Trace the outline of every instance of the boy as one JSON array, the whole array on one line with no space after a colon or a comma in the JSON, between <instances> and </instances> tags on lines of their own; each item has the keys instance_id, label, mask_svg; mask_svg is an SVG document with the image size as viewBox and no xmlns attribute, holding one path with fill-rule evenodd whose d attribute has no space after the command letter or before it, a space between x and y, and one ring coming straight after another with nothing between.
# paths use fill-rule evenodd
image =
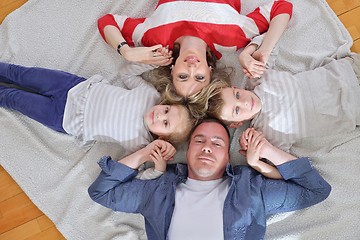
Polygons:
<instances>
[{"instance_id":1,"label":"boy","mask_svg":"<svg viewBox=\"0 0 360 240\"><path fill-rule=\"evenodd\" d=\"M174 144L186 141L193 124L189 111L183 105L157 105L160 100L159 93L149 84L145 82L142 78L123 74L122 79L128 89L112 85L101 76L96 75L86 79L66 72L41 68L32 68L4 63L0 63L0 81L8 86L0 85L0 106L18 111L54 130L75 136L80 145L89 146L95 141L110 142L118 142L127 150L126 154L137 150L157 138L168 141Z\"/></svg>"},{"instance_id":2,"label":"boy","mask_svg":"<svg viewBox=\"0 0 360 240\"><path fill-rule=\"evenodd\" d=\"M209 115L216 117L224 121L231 127L240 127L244 121L251 120L251 127L263 132L266 138L274 145L286 151L298 140L306 137L321 136L351 131L360 123L360 88L351 64L352 58L333 61L316 69L296 74L272 70L268 70L262 78L262 82L252 91L236 88L226 87L221 89L218 94L209 100ZM247 134L243 134L240 140L244 142ZM352 57L357 58L358 54Z\"/></svg>"}]
</instances>

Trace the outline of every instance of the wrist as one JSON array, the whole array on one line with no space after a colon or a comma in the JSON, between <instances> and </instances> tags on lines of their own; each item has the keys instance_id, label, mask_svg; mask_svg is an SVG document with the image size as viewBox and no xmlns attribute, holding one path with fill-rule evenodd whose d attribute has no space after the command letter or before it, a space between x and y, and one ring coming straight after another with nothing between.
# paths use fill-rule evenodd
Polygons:
<instances>
[{"instance_id":1,"label":"wrist","mask_svg":"<svg viewBox=\"0 0 360 240\"><path fill-rule=\"evenodd\" d=\"M117 52L121 55L122 55L122 51L120 50L123 50L125 46L129 47L127 42L126 41L122 41L124 42L119 43L117 47Z\"/></svg>"}]
</instances>

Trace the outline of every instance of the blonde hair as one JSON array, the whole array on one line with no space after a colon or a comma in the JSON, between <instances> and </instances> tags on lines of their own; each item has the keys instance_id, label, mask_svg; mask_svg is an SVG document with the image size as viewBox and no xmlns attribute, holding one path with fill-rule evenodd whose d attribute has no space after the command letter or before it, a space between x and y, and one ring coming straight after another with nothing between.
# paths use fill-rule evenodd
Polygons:
<instances>
[{"instance_id":1,"label":"blonde hair","mask_svg":"<svg viewBox=\"0 0 360 240\"><path fill-rule=\"evenodd\" d=\"M171 106L173 107L177 107L179 108L180 116L180 123L177 127L176 125L175 131L166 136L158 136L162 139L169 142L174 145L176 145L187 141L189 137L191 131L194 125L194 120L190 113L189 109L182 105L176 104L175 104Z\"/></svg>"},{"instance_id":2,"label":"blonde hair","mask_svg":"<svg viewBox=\"0 0 360 240\"><path fill-rule=\"evenodd\" d=\"M224 120L221 116L222 110L224 106L225 103L222 97L222 89L225 88L230 87L230 85L225 85L228 83L218 83L219 87L217 91L209 98L208 105L208 109L207 113L209 117L217 118L217 119L221 120L224 124L229 125L231 124L231 122Z\"/></svg>"},{"instance_id":3,"label":"blonde hair","mask_svg":"<svg viewBox=\"0 0 360 240\"><path fill-rule=\"evenodd\" d=\"M163 100L162 100L161 104L181 104L186 106L189 110L191 114L195 119L199 120L205 117L208 107L208 101L213 95L217 93L217 88L221 87L230 86L230 82L231 76L233 72L233 68L229 67L224 67L213 70L210 83L205 87L198 92L194 94L185 97L178 94L172 82L172 77L170 73L165 68L160 68L153 70L152 75L150 81L161 94Z\"/></svg>"}]
</instances>

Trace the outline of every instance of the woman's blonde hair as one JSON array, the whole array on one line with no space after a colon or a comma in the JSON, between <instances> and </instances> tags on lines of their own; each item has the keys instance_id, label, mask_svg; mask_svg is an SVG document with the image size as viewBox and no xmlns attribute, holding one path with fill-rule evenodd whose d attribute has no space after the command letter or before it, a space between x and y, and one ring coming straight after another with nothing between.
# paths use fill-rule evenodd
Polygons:
<instances>
[{"instance_id":1,"label":"woman's blonde hair","mask_svg":"<svg viewBox=\"0 0 360 240\"><path fill-rule=\"evenodd\" d=\"M201 119L206 116L206 114L208 107L208 100L215 94L217 94L217 88L226 86L230 86L230 82L231 76L233 72L233 68L229 67L221 67L213 70L211 78L210 84L198 92L194 94L185 97L178 94L172 82L172 77L170 72L166 69L160 68L153 70L152 75L150 81L155 87L161 95L162 99L161 104L182 104L186 106L189 110L192 116L197 119Z\"/></svg>"}]
</instances>

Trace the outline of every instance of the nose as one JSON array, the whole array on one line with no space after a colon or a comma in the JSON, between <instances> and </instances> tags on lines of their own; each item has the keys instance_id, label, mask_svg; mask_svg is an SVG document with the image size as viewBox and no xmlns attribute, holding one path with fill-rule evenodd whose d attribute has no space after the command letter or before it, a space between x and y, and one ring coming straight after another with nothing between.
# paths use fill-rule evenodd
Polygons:
<instances>
[{"instance_id":1,"label":"nose","mask_svg":"<svg viewBox=\"0 0 360 240\"><path fill-rule=\"evenodd\" d=\"M187 62L187 66L191 68L192 66L192 68L196 67L196 63L198 62L188 61Z\"/></svg>"},{"instance_id":2,"label":"nose","mask_svg":"<svg viewBox=\"0 0 360 240\"><path fill-rule=\"evenodd\" d=\"M247 109L250 104L250 103L241 97L237 100L238 104L236 104L240 107L240 111L241 110Z\"/></svg>"},{"instance_id":3,"label":"nose","mask_svg":"<svg viewBox=\"0 0 360 240\"><path fill-rule=\"evenodd\" d=\"M161 113L158 113L157 115L157 119L160 121L165 120L165 115Z\"/></svg>"},{"instance_id":4,"label":"nose","mask_svg":"<svg viewBox=\"0 0 360 240\"><path fill-rule=\"evenodd\" d=\"M206 144L205 144L202 149L203 152L207 153L211 153L212 151L210 146Z\"/></svg>"}]
</instances>

